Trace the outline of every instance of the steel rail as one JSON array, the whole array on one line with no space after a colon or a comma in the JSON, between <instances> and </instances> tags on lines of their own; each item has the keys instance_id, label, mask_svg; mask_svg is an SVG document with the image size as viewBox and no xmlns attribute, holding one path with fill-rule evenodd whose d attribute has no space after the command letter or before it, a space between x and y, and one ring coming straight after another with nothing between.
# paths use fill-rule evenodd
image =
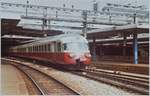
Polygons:
<instances>
[{"instance_id":1,"label":"steel rail","mask_svg":"<svg viewBox=\"0 0 150 96\"><path fill-rule=\"evenodd\" d=\"M67 89L70 89L68 90L73 91L71 92L75 95L80 95L80 93L73 89L68 86L60 81L47 74L42 72L27 65L22 64L20 63L22 62L17 62L12 60L6 59L4 60L8 60L17 64L21 64L19 66L25 66L35 71L39 72L43 75L44 75L49 78L53 80ZM26 74L24 75L26 75L32 80L34 81L32 81L38 89L39 90L41 94L39 95L47 95L47 92L44 92L43 88L42 90L39 84L33 79L31 75L28 74L28 73L23 70L25 69L20 68L16 65L15 64L11 64L14 66L24 73ZM36 83L37 84L35 84L35 83Z\"/></svg>"},{"instance_id":2,"label":"steel rail","mask_svg":"<svg viewBox=\"0 0 150 96\"><path fill-rule=\"evenodd\" d=\"M40 93L40 95L46 95L44 91L41 89L37 82L33 79L31 75L30 75L26 72L20 68L18 67L16 66L18 65L10 64L12 65L22 72L29 78L39 91Z\"/></svg>"},{"instance_id":3,"label":"steel rail","mask_svg":"<svg viewBox=\"0 0 150 96\"><path fill-rule=\"evenodd\" d=\"M118 77L113 78L113 76L110 77L105 75L108 75L106 74L102 76L98 75L99 74L93 75L96 73L90 72L94 74L90 74L86 71L81 70L81 72L74 72L76 71L70 72L77 75L84 76L84 77L92 79L97 81L111 85L119 88L125 89L129 91L130 91L144 95L145 95L149 94L149 90L148 92L147 88L142 88L138 87L141 85L139 83L137 88L137 85L135 86L133 86L134 80L133 82L128 81L130 80L125 81L125 79L122 79L121 77L121 79ZM147 85L142 85L141 83L142 87L146 87L145 86L147 87ZM130 84L128 84L128 82L132 83ZM84 71L86 74L83 74ZM138 83L136 82L135 80L136 84ZM108 77L110 78L107 78Z\"/></svg>"}]
</instances>

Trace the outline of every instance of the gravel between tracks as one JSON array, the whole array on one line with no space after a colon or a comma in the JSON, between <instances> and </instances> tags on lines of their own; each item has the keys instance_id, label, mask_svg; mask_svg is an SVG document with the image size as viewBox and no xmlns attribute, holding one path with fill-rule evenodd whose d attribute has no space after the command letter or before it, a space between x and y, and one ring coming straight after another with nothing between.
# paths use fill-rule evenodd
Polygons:
<instances>
[{"instance_id":1,"label":"gravel between tracks","mask_svg":"<svg viewBox=\"0 0 150 96\"><path fill-rule=\"evenodd\" d=\"M38 65L34 65L30 63L31 64L27 63L26 64L31 66L41 71L50 75L56 79L57 79L74 89L78 91L80 94L85 95L98 95L103 96L101 95L106 96L107 95L116 96L124 96L122 95L128 96L126 95L130 96L137 95L134 93L130 93L117 88L106 84L100 83L96 81L79 76L75 75L74 75L68 72L64 72L53 69L52 68L42 67Z\"/></svg>"}]
</instances>

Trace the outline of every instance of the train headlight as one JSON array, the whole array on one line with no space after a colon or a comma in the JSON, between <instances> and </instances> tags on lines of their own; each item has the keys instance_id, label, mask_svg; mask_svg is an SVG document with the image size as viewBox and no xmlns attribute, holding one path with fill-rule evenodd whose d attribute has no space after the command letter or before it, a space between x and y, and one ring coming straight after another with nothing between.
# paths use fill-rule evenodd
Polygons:
<instances>
[{"instance_id":1,"label":"train headlight","mask_svg":"<svg viewBox=\"0 0 150 96\"><path fill-rule=\"evenodd\" d=\"M85 56L89 58L91 57L91 54L89 53L85 53Z\"/></svg>"},{"instance_id":2,"label":"train headlight","mask_svg":"<svg viewBox=\"0 0 150 96\"><path fill-rule=\"evenodd\" d=\"M72 59L73 58L76 56L74 53L70 53L69 55Z\"/></svg>"}]
</instances>

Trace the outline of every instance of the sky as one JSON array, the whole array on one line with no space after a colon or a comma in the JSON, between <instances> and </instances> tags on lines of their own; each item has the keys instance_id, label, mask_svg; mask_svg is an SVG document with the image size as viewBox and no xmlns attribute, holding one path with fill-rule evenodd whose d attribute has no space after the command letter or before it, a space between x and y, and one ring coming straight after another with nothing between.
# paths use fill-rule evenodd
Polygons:
<instances>
[{"instance_id":1,"label":"sky","mask_svg":"<svg viewBox=\"0 0 150 96\"><path fill-rule=\"evenodd\" d=\"M120 4L124 4L125 5L130 4L134 6L134 5L136 6L143 5L147 8L148 8L150 4L149 5L149 0L28 0L29 2L29 4L38 5L46 6L57 7L64 7L64 3L65 4L65 8L71 8L72 6L73 5L75 9L82 9L89 10L93 10L93 6L92 6L94 2L97 2L98 4L98 10L102 10L100 9L106 5L106 3ZM20 18L20 13L19 15L14 13L4 12L6 11L1 11L1 9L3 10L0 6L0 18ZM0 2L15 3L26 4L27 0L0 0ZM63 23L62 21L62 25L65 25L64 21ZM75 26L79 24L74 24L74 26ZM16 8L15 10L13 10L15 13ZM28 23L30 22L29 20Z\"/></svg>"},{"instance_id":2,"label":"sky","mask_svg":"<svg viewBox=\"0 0 150 96\"><path fill-rule=\"evenodd\" d=\"M149 5L149 0L28 0L29 2L29 4L43 5L50 6L59 7L63 7L63 4L67 5L64 7L71 8L71 5L74 5L74 8L85 9L90 9L88 10L92 9L92 6L93 2L98 2L99 4L100 9L102 6L103 6L107 3L123 4L127 5L125 4L140 5L145 5L147 8ZM27 0L0 0L0 2L6 2L17 3L21 3L25 4Z\"/></svg>"}]
</instances>

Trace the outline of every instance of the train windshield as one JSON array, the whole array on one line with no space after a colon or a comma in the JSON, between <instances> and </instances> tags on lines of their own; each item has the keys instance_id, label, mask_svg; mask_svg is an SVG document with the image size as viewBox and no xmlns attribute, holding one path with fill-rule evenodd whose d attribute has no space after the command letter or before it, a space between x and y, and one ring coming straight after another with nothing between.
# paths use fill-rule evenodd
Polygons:
<instances>
[{"instance_id":1,"label":"train windshield","mask_svg":"<svg viewBox=\"0 0 150 96\"><path fill-rule=\"evenodd\" d=\"M66 50L72 52L88 52L89 51L88 46L88 44L86 43L77 43L79 42L75 43L74 42L70 43L65 43L64 46L64 50Z\"/></svg>"}]
</instances>

